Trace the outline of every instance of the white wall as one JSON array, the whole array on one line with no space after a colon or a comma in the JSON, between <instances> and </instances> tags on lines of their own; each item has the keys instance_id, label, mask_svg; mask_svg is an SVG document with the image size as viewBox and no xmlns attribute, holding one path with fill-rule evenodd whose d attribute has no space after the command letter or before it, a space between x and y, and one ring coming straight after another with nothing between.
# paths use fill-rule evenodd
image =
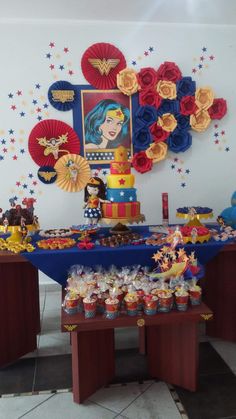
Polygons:
<instances>
[{"instance_id":1,"label":"white wall","mask_svg":"<svg viewBox=\"0 0 236 419\"><path fill-rule=\"evenodd\" d=\"M48 88L56 78L79 84L86 83L80 68L80 60L84 51L92 44L98 42L110 42L117 46L125 56L129 66L134 58L139 64L136 69L148 66L158 67L163 61L176 61L185 76L191 75L196 81L198 87L211 85L217 97L224 97L228 103L228 113L219 123L218 132L225 131L224 141L221 151L214 143L214 134L216 130L213 122L208 130L201 134L193 132L193 145L188 151L179 155L172 155L148 173L143 175L136 174L136 185L138 189L138 196L148 223L161 223L161 192L169 192L171 222L176 222L175 211L177 207L185 205L202 205L212 207L216 217L229 203L231 194L235 188L235 172L236 130L234 119L236 109L235 94L236 34L235 26L228 26L173 24L155 24L104 22L73 22L67 23L48 21L44 23L35 21L16 23L12 22L0 24L0 46L1 56L0 77L1 81L0 98L0 155L4 155L4 160L0 161L1 196L0 205L3 209L8 209L8 198L14 195L20 197L31 187L28 176L31 171L38 184L34 186L36 200L36 212L40 219L42 228L71 225L83 222L83 192L73 193L64 192L55 185L44 185L37 178L38 167L33 161L27 151L27 141L29 133L37 122L36 114L31 115L32 105L32 98L38 98L40 107L46 101ZM50 105L43 117L59 119L72 125L72 113L55 111ZM203 46L207 47L205 63L210 67L192 76L192 67L198 65ZM71 67L75 73L72 77L59 70L51 71L49 66L52 61L58 67L62 62L68 70L67 62L71 62ZM176 156L179 160L175 169L171 169L171 158ZM191 172L182 179L177 169L182 167L182 174L188 168ZM143 53L151 45L155 51L145 58ZM14 129L15 144L9 143L12 136L7 132ZM24 190L15 184L19 180L29 187ZM49 51L54 57L51 61L45 57ZM20 156L17 161L12 160L14 153ZM55 48L50 49L49 45L51 41L55 42ZM63 53L63 47L69 47L69 53ZM10 107L13 103L18 107L14 112ZM212 62L208 58L211 54L216 58ZM8 98L9 92L14 94L13 100ZM41 85L40 89L34 89L37 82ZM21 148L25 148L26 154L19 153ZM19 116L20 111L27 113L24 117ZM22 96L17 96L17 90L22 91ZM6 145L1 144L2 139L7 141ZM181 187L182 182L186 182L186 187ZM229 146L230 152L223 151ZM4 146L9 150L3 153ZM55 58L58 53L61 58ZM142 60L137 60L140 55ZM11 150L12 145L16 150Z\"/></svg>"}]
</instances>

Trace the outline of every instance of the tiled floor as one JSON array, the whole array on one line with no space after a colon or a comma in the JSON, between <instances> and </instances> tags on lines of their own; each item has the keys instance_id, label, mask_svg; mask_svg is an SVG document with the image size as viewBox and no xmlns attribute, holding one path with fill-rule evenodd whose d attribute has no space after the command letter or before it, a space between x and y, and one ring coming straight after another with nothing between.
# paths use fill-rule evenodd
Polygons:
<instances>
[{"instance_id":1,"label":"tiled floor","mask_svg":"<svg viewBox=\"0 0 236 419\"><path fill-rule=\"evenodd\" d=\"M61 294L59 285L42 285L40 291L41 319L41 333L38 338L38 350L22 358L16 363L5 369L0 370L0 419L36 418L49 419L104 419L109 418L152 419L231 419L236 418L236 343L213 340L210 343L201 330L199 390L193 393L150 379L146 370L146 358L138 354L137 348L138 342L137 329L129 329L128 335L125 329L119 329L116 334L116 367L117 371L115 383L106 388L102 388L93 395L82 405L73 404L71 389L72 384L71 375L71 349L69 339L69 334L60 332L60 302Z\"/></svg>"}]
</instances>

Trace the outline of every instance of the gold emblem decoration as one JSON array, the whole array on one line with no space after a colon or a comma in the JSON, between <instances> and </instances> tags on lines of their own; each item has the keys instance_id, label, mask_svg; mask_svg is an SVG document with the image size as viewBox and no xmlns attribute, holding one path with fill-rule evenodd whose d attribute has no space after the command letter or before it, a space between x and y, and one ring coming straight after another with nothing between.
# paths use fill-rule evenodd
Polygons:
<instances>
[{"instance_id":1,"label":"gold emblem decoration","mask_svg":"<svg viewBox=\"0 0 236 419\"><path fill-rule=\"evenodd\" d=\"M209 320L213 318L213 314L201 314L201 316L205 321Z\"/></svg>"},{"instance_id":2,"label":"gold emblem decoration","mask_svg":"<svg viewBox=\"0 0 236 419\"><path fill-rule=\"evenodd\" d=\"M64 328L69 332L70 332L74 331L77 327L77 325L64 325Z\"/></svg>"},{"instance_id":3,"label":"gold emblem decoration","mask_svg":"<svg viewBox=\"0 0 236 419\"><path fill-rule=\"evenodd\" d=\"M60 103L72 102L74 101L74 97L75 93L74 90L53 90L51 91L52 95L52 100L55 102L62 102Z\"/></svg>"},{"instance_id":4,"label":"gold emblem decoration","mask_svg":"<svg viewBox=\"0 0 236 419\"><path fill-rule=\"evenodd\" d=\"M121 59L108 59L102 58L104 59L93 58L88 59L89 62L92 66L93 67L98 70L101 75L105 75L104 74L107 76L111 70L112 69L116 67L119 64L120 60Z\"/></svg>"},{"instance_id":5,"label":"gold emblem decoration","mask_svg":"<svg viewBox=\"0 0 236 419\"><path fill-rule=\"evenodd\" d=\"M43 171L39 171L38 174L46 181L50 181L56 174L56 172L49 172Z\"/></svg>"},{"instance_id":6,"label":"gold emblem decoration","mask_svg":"<svg viewBox=\"0 0 236 419\"><path fill-rule=\"evenodd\" d=\"M143 327L145 325L145 321L142 317L141 319L138 319L137 322L137 326L139 327Z\"/></svg>"}]
</instances>

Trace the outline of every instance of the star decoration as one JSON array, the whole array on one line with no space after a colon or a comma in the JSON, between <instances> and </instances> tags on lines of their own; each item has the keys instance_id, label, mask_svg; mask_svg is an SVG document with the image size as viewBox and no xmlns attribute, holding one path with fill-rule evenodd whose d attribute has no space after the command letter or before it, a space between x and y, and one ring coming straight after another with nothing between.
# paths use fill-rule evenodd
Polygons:
<instances>
[{"instance_id":1,"label":"star decoration","mask_svg":"<svg viewBox=\"0 0 236 419\"><path fill-rule=\"evenodd\" d=\"M205 48L204 46L202 49L203 52L206 52L207 50L206 46Z\"/></svg>"},{"instance_id":2,"label":"star decoration","mask_svg":"<svg viewBox=\"0 0 236 419\"><path fill-rule=\"evenodd\" d=\"M7 153L8 149L7 148L3 148L3 152L6 153Z\"/></svg>"},{"instance_id":3,"label":"star decoration","mask_svg":"<svg viewBox=\"0 0 236 419\"><path fill-rule=\"evenodd\" d=\"M35 187L38 183L37 181L33 181L32 183Z\"/></svg>"},{"instance_id":4,"label":"star decoration","mask_svg":"<svg viewBox=\"0 0 236 419\"><path fill-rule=\"evenodd\" d=\"M197 71L194 67L192 70L192 74L193 72L195 74Z\"/></svg>"},{"instance_id":5,"label":"star decoration","mask_svg":"<svg viewBox=\"0 0 236 419\"><path fill-rule=\"evenodd\" d=\"M33 178L33 174L31 173L29 173L28 177L31 178Z\"/></svg>"},{"instance_id":6,"label":"star decoration","mask_svg":"<svg viewBox=\"0 0 236 419\"><path fill-rule=\"evenodd\" d=\"M13 94L11 93L9 93L8 96L10 99L13 98Z\"/></svg>"},{"instance_id":7,"label":"star decoration","mask_svg":"<svg viewBox=\"0 0 236 419\"><path fill-rule=\"evenodd\" d=\"M64 65L60 65L59 68L61 71L64 70Z\"/></svg>"},{"instance_id":8,"label":"star decoration","mask_svg":"<svg viewBox=\"0 0 236 419\"><path fill-rule=\"evenodd\" d=\"M16 183L16 186L20 187L21 184L18 180Z\"/></svg>"},{"instance_id":9,"label":"star decoration","mask_svg":"<svg viewBox=\"0 0 236 419\"><path fill-rule=\"evenodd\" d=\"M46 107L47 109L49 105L46 103L44 104L43 105L44 110Z\"/></svg>"},{"instance_id":10,"label":"star decoration","mask_svg":"<svg viewBox=\"0 0 236 419\"><path fill-rule=\"evenodd\" d=\"M2 139L1 142L2 144L6 144L6 140L4 139Z\"/></svg>"},{"instance_id":11,"label":"star decoration","mask_svg":"<svg viewBox=\"0 0 236 419\"><path fill-rule=\"evenodd\" d=\"M171 166L171 169L174 169L175 167L175 165L173 163Z\"/></svg>"},{"instance_id":12,"label":"star decoration","mask_svg":"<svg viewBox=\"0 0 236 419\"><path fill-rule=\"evenodd\" d=\"M9 130L8 131L9 134L13 134L14 132L15 131L11 129Z\"/></svg>"},{"instance_id":13,"label":"star decoration","mask_svg":"<svg viewBox=\"0 0 236 419\"><path fill-rule=\"evenodd\" d=\"M125 179L121 178L120 180L119 178L119 183L120 185L124 185L125 183Z\"/></svg>"},{"instance_id":14,"label":"star decoration","mask_svg":"<svg viewBox=\"0 0 236 419\"><path fill-rule=\"evenodd\" d=\"M25 112L21 111L23 112L20 112L20 116L23 117L25 116Z\"/></svg>"},{"instance_id":15,"label":"star decoration","mask_svg":"<svg viewBox=\"0 0 236 419\"><path fill-rule=\"evenodd\" d=\"M70 50L66 47L62 50L66 53L70 52L68 51Z\"/></svg>"},{"instance_id":16,"label":"star decoration","mask_svg":"<svg viewBox=\"0 0 236 419\"><path fill-rule=\"evenodd\" d=\"M177 251L178 255L178 256L180 259L184 257L185 253L185 250L182 248L181 248Z\"/></svg>"},{"instance_id":17,"label":"star decoration","mask_svg":"<svg viewBox=\"0 0 236 419\"><path fill-rule=\"evenodd\" d=\"M69 75L73 75L74 74L73 70L69 70L68 73Z\"/></svg>"},{"instance_id":18,"label":"star decoration","mask_svg":"<svg viewBox=\"0 0 236 419\"><path fill-rule=\"evenodd\" d=\"M25 153L25 149L20 149L20 153L23 154Z\"/></svg>"},{"instance_id":19,"label":"star decoration","mask_svg":"<svg viewBox=\"0 0 236 419\"><path fill-rule=\"evenodd\" d=\"M154 47L149 46L151 47L148 48L150 52L153 52L154 51Z\"/></svg>"},{"instance_id":20,"label":"star decoration","mask_svg":"<svg viewBox=\"0 0 236 419\"><path fill-rule=\"evenodd\" d=\"M49 53L47 53L46 56L46 58L50 59L52 55Z\"/></svg>"},{"instance_id":21,"label":"star decoration","mask_svg":"<svg viewBox=\"0 0 236 419\"><path fill-rule=\"evenodd\" d=\"M182 171L182 168L178 168L177 171L179 173L183 172Z\"/></svg>"},{"instance_id":22,"label":"star decoration","mask_svg":"<svg viewBox=\"0 0 236 419\"><path fill-rule=\"evenodd\" d=\"M27 189L28 185L26 184L24 184L22 185L23 189Z\"/></svg>"},{"instance_id":23,"label":"star decoration","mask_svg":"<svg viewBox=\"0 0 236 419\"><path fill-rule=\"evenodd\" d=\"M190 172L190 169L186 169L185 172L187 174L191 173Z\"/></svg>"},{"instance_id":24,"label":"star decoration","mask_svg":"<svg viewBox=\"0 0 236 419\"><path fill-rule=\"evenodd\" d=\"M23 95L22 94L22 91L19 90L15 93L19 96Z\"/></svg>"},{"instance_id":25,"label":"star decoration","mask_svg":"<svg viewBox=\"0 0 236 419\"><path fill-rule=\"evenodd\" d=\"M0 155L0 161L3 160L4 160L4 156Z\"/></svg>"},{"instance_id":26,"label":"star decoration","mask_svg":"<svg viewBox=\"0 0 236 419\"><path fill-rule=\"evenodd\" d=\"M38 89L40 89L41 85L37 83L36 85L35 83L35 88Z\"/></svg>"},{"instance_id":27,"label":"star decoration","mask_svg":"<svg viewBox=\"0 0 236 419\"><path fill-rule=\"evenodd\" d=\"M137 65L137 62L136 61L132 61L132 65L135 66Z\"/></svg>"},{"instance_id":28,"label":"star decoration","mask_svg":"<svg viewBox=\"0 0 236 419\"><path fill-rule=\"evenodd\" d=\"M50 42L49 46L52 48L55 47L55 43L54 42Z\"/></svg>"},{"instance_id":29,"label":"star decoration","mask_svg":"<svg viewBox=\"0 0 236 419\"><path fill-rule=\"evenodd\" d=\"M144 54L144 56L148 56L149 55L148 51L145 51Z\"/></svg>"},{"instance_id":30,"label":"star decoration","mask_svg":"<svg viewBox=\"0 0 236 419\"><path fill-rule=\"evenodd\" d=\"M230 149L231 148L227 147L225 149L226 152L230 151Z\"/></svg>"},{"instance_id":31,"label":"star decoration","mask_svg":"<svg viewBox=\"0 0 236 419\"><path fill-rule=\"evenodd\" d=\"M38 103L36 99L33 99L32 103L35 105Z\"/></svg>"},{"instance_id":32,"label":"star decoration","mask_svg":"<svg viewBox=\"0 0 236 419\"><path fill-rule=\"evenodd\" d=\"M215 144L219 144L219 140L215 140L214 142Z\"/></svg>"},{"instance_id":33,"label":"star decoration","mask_svg":"<svg viewBox=\"0 0 236 419\"><path fill-rule=\"evenodd\" d=\"M219 133L217 131L215 134L214 132L214 137L218 137L219 135Z\"/></svg>"},{"instance_id":34,"label":"star decoration","mask_svg":"<svg viewBox=\"0 0 236 419\"><path fill-rule=\"evenodd\" d=\"M156 260L154 261L156 262L162 259L163 255L162 252L159 251L153 255L152 258L152 259Z\"/></svg>"},{"instance_id":35,"label":"star decoration","mask_svg":"<svg viewBox=\"0 0 236 419\"><path fill-rule=\"evenodd\" d=\"M182 188L186 187L186 183L184 181L182 184L181 182L181 187L184 187Z\"/></svg>"},{"instance_id":36,"label":"star decoration","mask_svg":"<svg viewBox=\"0 0 236 419\"><path fill-rule=\"evenodd\" d=\"M15 105L12 105L11 108L12 110L16 110L17 109Z\"/></svg>"},{"instance_id":37,"label":"star decoration","mask_svg":"<svg viewBox=\"0 0 236 419\"><path fill-rule=\"evenodd\" d=\"M13 160L17 160L18 158L15 154L13 157Z\"/></svg>"},{"instance_id":38,"label":"star decoration","mask_svg":"<svg viewBox=\"0 0 236 419\"><path fill-rule=\"evenodd\" d=\"M38 113L41 112L41 108L37 107L39 108L36 108L36 110Z\"/></svg>"},{"instance_id":39,"label":"star decoration","mask_svg":"<svg viewBox=\"0 0 236 419\"><path fill-rule=\"evenodd\" d=\"M36 118L40 121L42 120L42 117L40 115Z\"/></svg>"},{"instance_id":40,"label":"star decoration","mask_svg":"<svg viewBox=\"0 0 236 419\"><path fill-rule=\"evenodd\" d=\"M211 61L214 60L215 57L212 55L210 56L209 57L209 58Z\"/></svg>"},{"instance_id":41,"label":"star decoration","mask_svg":"<svg viewBox=\"0 0 236 419\"><path fill-rule=\"evenodd\" d=\"M30 189L29 193L32 195L33 193L34 195L34 190Z\"/></svg>"},{"instance_id":42,"label":"star decoration","mask_svg":"<svg viewBox=\"0 0 236 419\"><path fill-rule=\"evenodd\" d=\"M52 71L55 67L52 63L49 67Z\"/></svg>"},{"instance_id":43,"label":"star decoration","mask_svg":"<svg viewBox=\"0 0 236 419\"><path fill-rule=\"evenodd\" d=\"M120 194L120 196L124 196L124 191L121 191Z\"/></svg>"}]
</instances>

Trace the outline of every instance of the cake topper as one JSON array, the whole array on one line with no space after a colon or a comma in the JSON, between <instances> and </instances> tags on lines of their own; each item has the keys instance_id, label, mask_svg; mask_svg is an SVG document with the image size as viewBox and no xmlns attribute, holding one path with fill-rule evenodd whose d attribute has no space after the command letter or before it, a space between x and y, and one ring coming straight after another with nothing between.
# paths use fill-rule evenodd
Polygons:
<instances>
[{"instance_id":1,"label":"cake topper","mask_svg":"<svg viewBox=\"0 0 236 419\"><path fill-rule=\"evenodd\" d=\"M86 219L87 223L97 224L98 220L102 217L101 207L101 203L111 202L106 200L106 194L105 185L103 181L98 177L94 177L89 180L85 188L84 202L85 200L84 209L85 207L84 216Z\"/></svg>"}]
</instances>

